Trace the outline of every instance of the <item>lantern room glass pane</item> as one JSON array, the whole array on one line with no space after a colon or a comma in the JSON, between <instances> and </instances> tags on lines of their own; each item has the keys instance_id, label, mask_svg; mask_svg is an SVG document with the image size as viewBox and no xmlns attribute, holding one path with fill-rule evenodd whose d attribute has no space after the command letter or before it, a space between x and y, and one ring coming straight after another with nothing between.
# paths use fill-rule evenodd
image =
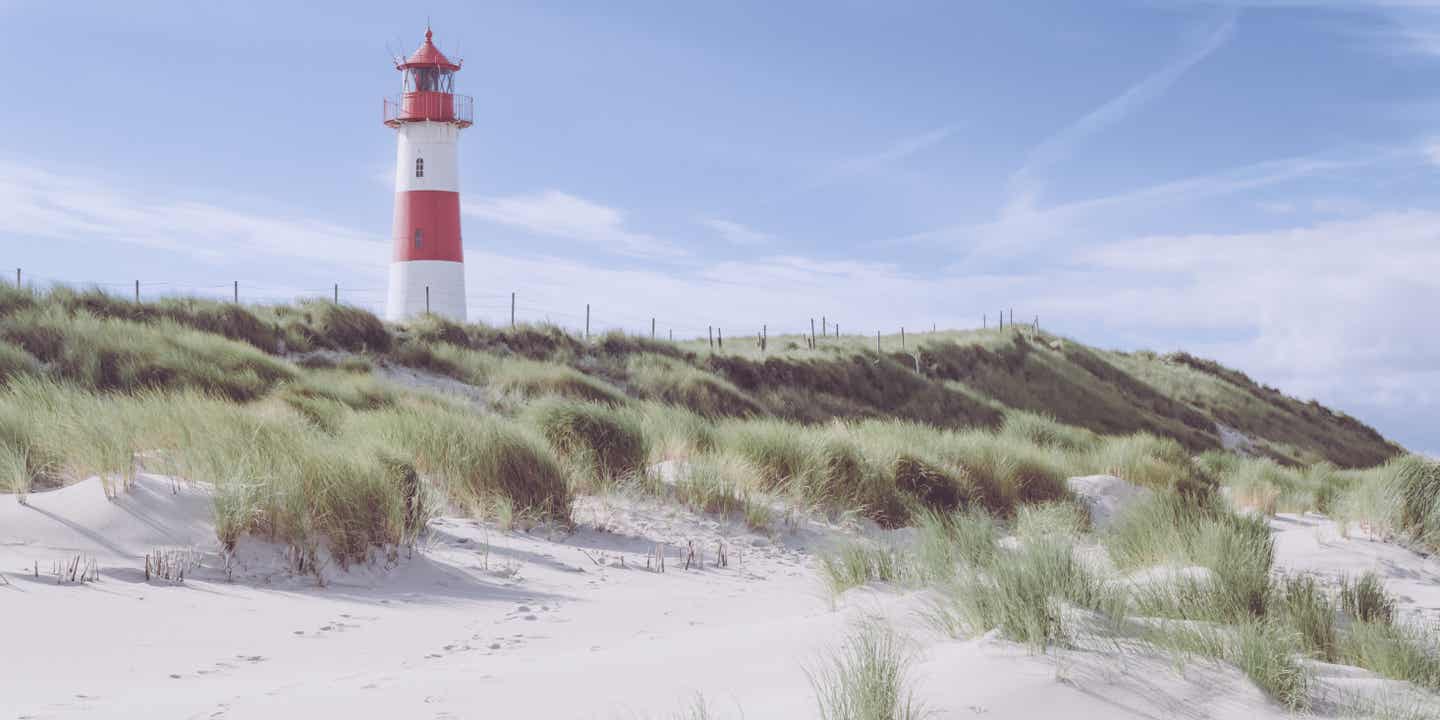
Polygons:
<instances>
[{"instance_id":1,"label":"lantern room glass pane","mask_svg":"<svg viewBox=\"0 0 1440 720\"><path fill-rule=\"evenodd\" d=\"M407 68L406 75L406 91L423 92L440 92L449 93L453 92L453 73L447 69L432 67Z\"/></svg>"}]
</instances>

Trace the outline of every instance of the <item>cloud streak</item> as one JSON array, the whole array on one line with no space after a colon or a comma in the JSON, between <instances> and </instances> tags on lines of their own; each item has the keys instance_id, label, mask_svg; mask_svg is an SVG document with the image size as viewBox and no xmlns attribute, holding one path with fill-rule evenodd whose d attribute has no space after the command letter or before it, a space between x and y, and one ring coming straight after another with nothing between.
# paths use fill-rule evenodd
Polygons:
<instances>
[{"instance_id":1,"label":"cloud streak","mask_svg":"<svg viewBox=\"0 0 1440 720\"><path fill-rule=\"evenodd\" d=\"M1370 153L1348 156L1317 154L1259 162L1220 172L1200 175L1159 183L1118 193L1047 207L1011 207L1008 212L990 222L954 224L877 242L881 246L906 245L945 247L980 257L1040 245L1063 236L1073 238L1088 228L1116 223L1134 215L1177 204L1192 204L1199 200L1226 196L1397 159L1410 160L1413 153L1409 150L1381 149Z\"/></svg>"},{"instance_id":2,"label":"cloud streak","mask_svg":"<svg viewBox=\"0 0 1440 720\"><path fill-rule=\"evenodd\" d=\"M535 235L574 241L611 253L643 258L673 258L687 255L686 251L671 242L627 228L625 214L620 210L560 191L551 189L535 193L482 198L462 203L462 213L484 221L516 228Z\"/></svg>"},{"instance_id":3,"label":"cloud streak","mask_svg":"<svg viewBox=\"0 0 1440 720\"><path fill-rule=\"evenodd\" d=\"M947 140L954 132L953 125L932 129L918 134L900 138L889 145L876 151L841 158L818 177L803 186L802 190L812 190L839 183L867 177L899 164L925 151L938 146Z\"/></svg>"},{"instance_id":4,"label":"cloud streak","mask_svg":"<svg viewBox=\"0 0 1440 720\"><path fill-rule=\"evenodd\" d=\"M290 258L358 268L367 267L386 257L386 238L333 224L302 218L243 211L217 205L184 200L155 200L168 195L136 191L76 176L59 175L12 163L0 163L0 232L10 236L61 240L81 238L93 243L122 243L171 252L209 263L231 262L237 257Z\"/></svg>"},{"instance_id":5,"label":"cloud streak","mask_svg":"<svg viewBox=\"0 0 1440 720\"><path fill-rule=\"evenodd\" d=\"M724 219L712 218L701 218L698 222L703 226L708 228L728 243L739 246L752 247L763 245L772 242L776 239L774 235L756 230L740 223Z\"/></svg>"},{"instance_id":6,"label":"cloud streak","mask_svg":"<svg viewBox=\"0 0 1440 720\"><path fill-rule=\"evenodd\" d=\"M1010 196L1006 213L1012 208L1023 210L1036 206L1043 191L1043 173L1070 154L1075 146L1087 138L1118 122L1163 94L1187 72L1222 47L1233 35L1238 15L1237 11L1229 10L1220 22L1201 39L1168 63L1042 142L1031 151L1022 166L1010 179Z\"/></svg>"}]
</instances>

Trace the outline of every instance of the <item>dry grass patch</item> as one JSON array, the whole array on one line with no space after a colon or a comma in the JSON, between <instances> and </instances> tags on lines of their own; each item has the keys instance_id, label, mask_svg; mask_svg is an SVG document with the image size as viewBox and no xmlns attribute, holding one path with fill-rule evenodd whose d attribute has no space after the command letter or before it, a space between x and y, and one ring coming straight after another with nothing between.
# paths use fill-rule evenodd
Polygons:
<instances>
[{"instance_id":1,"label":"dry grass patch","mask_svg":"<svg viewBox=\"0 0 1440 720\"><path fill-rule=\"evenodd\" d=\"M45 374L96 390L127 392L148 389L195 389L240 401L257 399L281 381L297 376L293 366L268 356L253 347L214 335L192 330L167 320L141 324L80 313L71 316L56 306L45 309L25 310L0 319L0 338L18 346L45 365Z\"/></svg>"},{"instance_id":2,"label":"dry grass patch","mask_svg":"<svg viewBox=\"0 0 1440 720\"><path fill-rule=\"evenodd\" d=\"M647 440L639 424L631 416L606 406L547 397L533 403L524 409L525 419L540 432L560 456L570 462L578 474L596 490L642 472L649 453Z\"/></svg>"},{"instance_id":3,"label":"dry grass patch","mask_svg":"<svg viewBox=\"0 0 1440 720\"><path fill-rule=\"evenodd\" d=\"M422 476L438 484L450 499L477 516L492 517L498 509L569 521L572 495L566 471L543 438L526 430L523 426L492 416L479 415L441 402L413 401L390 408L355 415L344 431L349 437L371 439L396 457L411 459Z\"/></svg>"},{"instance_id":4,"label":"dry grass patch","mask_svg":"<svg viewBox=\"0 0 1440 720\"><path fill-rule=\"evenodd\" d=\"M654 354L642 354L628 357L625 375L643 397L685 408L694 413L709 418L760 416L766 414L759 404L729 381L673 357Z\"/></svg>"}]
</instances>

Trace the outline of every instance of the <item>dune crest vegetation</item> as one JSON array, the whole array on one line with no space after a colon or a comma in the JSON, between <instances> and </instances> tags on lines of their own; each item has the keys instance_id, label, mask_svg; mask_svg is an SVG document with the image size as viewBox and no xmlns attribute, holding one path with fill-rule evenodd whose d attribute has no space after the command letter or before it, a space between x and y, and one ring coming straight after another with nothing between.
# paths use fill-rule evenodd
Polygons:
<instances>
[{"instance_id":1,"label":"dune crest vegetation","mask_svg":"<svg viewBox=\"0 0 1440 720\"><path fill-rule=\"evenodd\" d=\"M1351 418L1272 392L1240 374L1194 357L1104 352L1031 328L910 335L908 347L853 337L820 338L813 350L796 338L732 339L723 352L702 341L664 342L611 332L587 340L550 325L497 328L427 317L405 325L388 325L361 309L315 300L292 305L244 306L185 297L141 304L93 290L46 290L0 288L0 487L23 494L97 474L121 489L141 464L217 485L217 514L226 540L253 532L307 547L323 539L354 560L372 547L409 541L428 515L447 506L485 517L568 520L573 494L622 487L681 496L690 505L764 524L776 500L838 516L866 517L884 526L911 525L934 513L982 512L1012 519L1023 506L1067 501L1066 477L1103 473L1199 502L1217 488L1268 510L1302 508L1337 512L1432 545L1440 535L1440 515L1425 466ZM1221 451L1219 421L1250 435L1254 458ZM440 378L472 390L464 398L443 391ZM671 462L671 483L661 482L652 467Z\"/></svg>"}]
</instances>

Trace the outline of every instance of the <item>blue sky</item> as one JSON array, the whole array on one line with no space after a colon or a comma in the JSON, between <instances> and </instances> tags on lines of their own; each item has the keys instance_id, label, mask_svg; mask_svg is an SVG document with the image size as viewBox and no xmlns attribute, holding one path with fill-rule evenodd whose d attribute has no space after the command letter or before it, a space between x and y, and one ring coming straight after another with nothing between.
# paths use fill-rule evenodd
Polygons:
<instances>
[{"instance_id":1,"label":"blue sky","mask_svg":"<svg viewBox=\"0 0 1440 720\"><path fill-rule=\"evenodd\" d=\"M37 281L141 283L144 294L226 292L236 279L249 300L341 291L347 301L378 308L388 254L394 136L380 124L380 98L399 89L388 55L414 49L430 17L441 49L466 61L458 85L475 99L476 123L461 140L462 185L471 315L499 321L516 290L522 317L577 324L591 302L597 327L647 328L652 315L679 337L716 325L735 335L805 327L810 316L838 318L845 330L973 326L1002 307L1087 342L1119 348L1186 349L1223 360L1289 392L1339 406L1417 451L1440 451L1440 202L1440 3L1385 1L1122 2L536 3L64 3L0 0L0 73L12 95L0 117L0 264L20 266Z\"/></svg>"}]
</instances>

